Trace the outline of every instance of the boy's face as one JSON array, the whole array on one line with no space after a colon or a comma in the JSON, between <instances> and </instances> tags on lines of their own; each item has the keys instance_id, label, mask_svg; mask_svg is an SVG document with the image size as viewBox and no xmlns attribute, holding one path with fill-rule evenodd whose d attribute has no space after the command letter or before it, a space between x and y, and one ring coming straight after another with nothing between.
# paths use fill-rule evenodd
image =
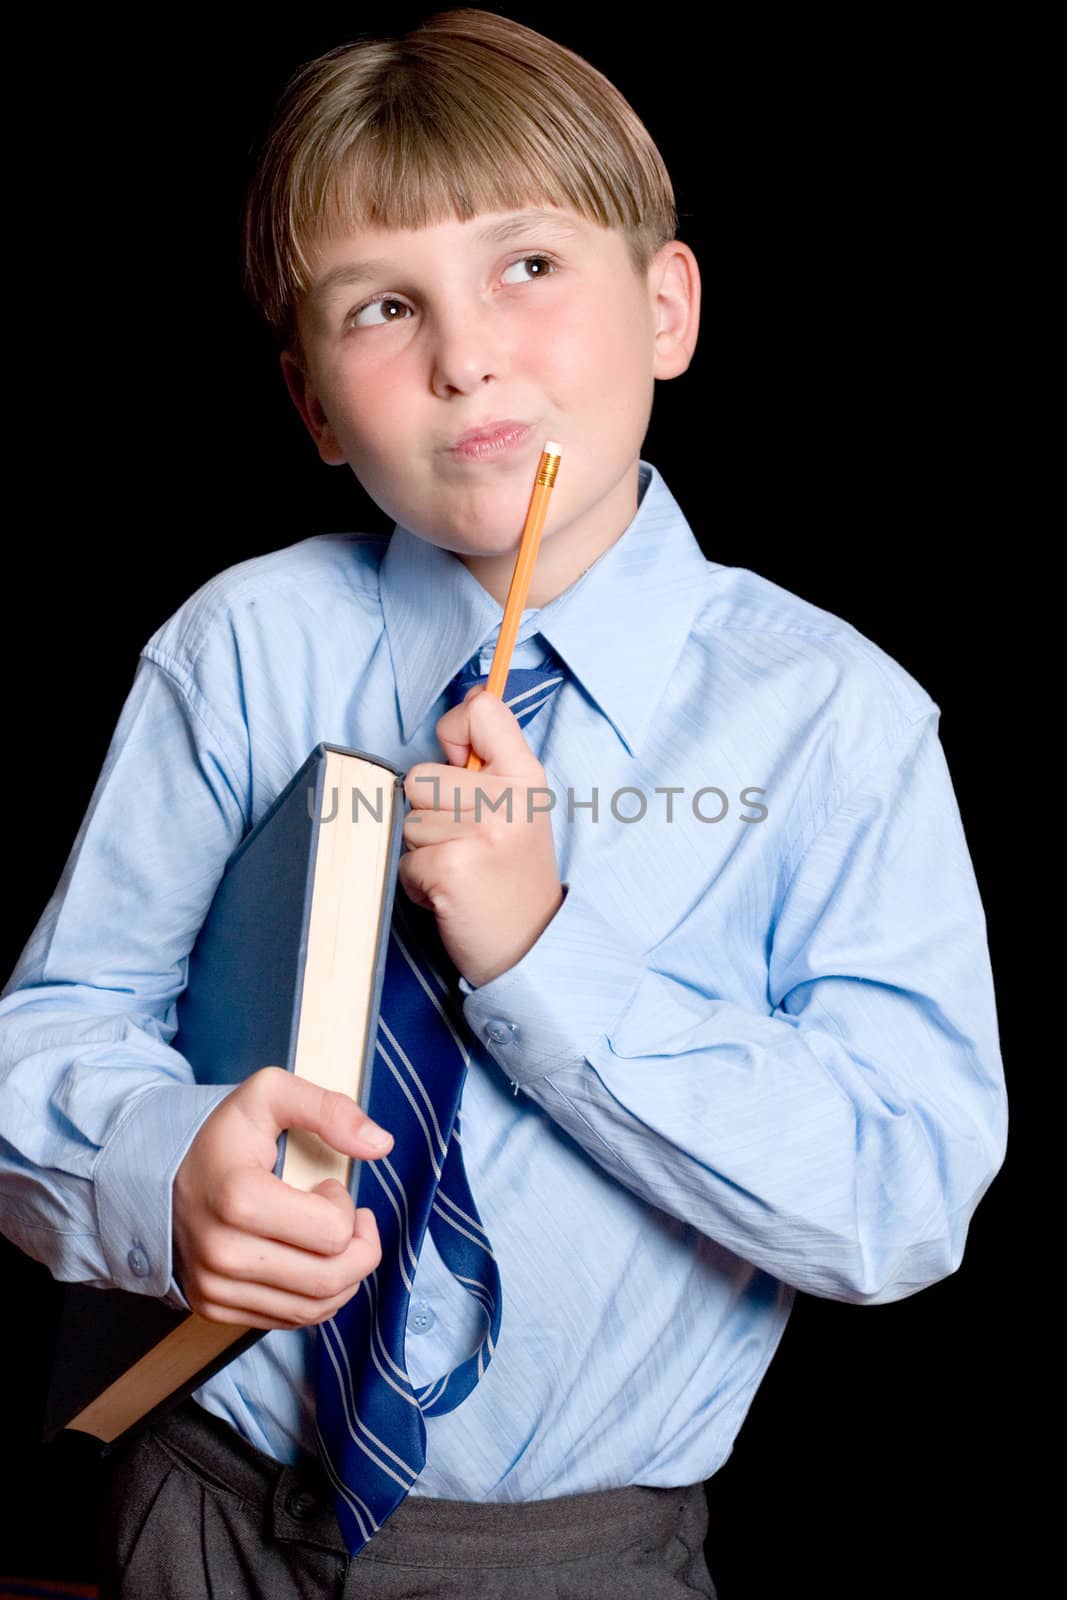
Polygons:
<instances>
[{"instance_id":1,"label":"boy's face","mask_svg":"<svg viewBox=\"0 0 1067 1600\"><path fill-rule=\"evenodd\" d=\"M459 557L500 604L504 603L543 444L555 439L564 453L550 503L528 604L537 607L569 587L623 532L637 511L638 459L650 416L655 379L675 376L690 364L699 319L699 274L691 250L676 239L659 251L644 281L635 275L624 238L564 210L544 207L537 222L529 211L499 212L414 230L366 228L319 247L312 289L296 312L307 371L287 354L281 358L287 385L324 461L349 465L370 497L394 521ZM531 425L519 445L472 459L449 449L464 433L505 419ZM521 218L528 220L507 238L483 235ZM371 265L357 282L351 272L358 262Z\"/></svg>"}]
</instances>

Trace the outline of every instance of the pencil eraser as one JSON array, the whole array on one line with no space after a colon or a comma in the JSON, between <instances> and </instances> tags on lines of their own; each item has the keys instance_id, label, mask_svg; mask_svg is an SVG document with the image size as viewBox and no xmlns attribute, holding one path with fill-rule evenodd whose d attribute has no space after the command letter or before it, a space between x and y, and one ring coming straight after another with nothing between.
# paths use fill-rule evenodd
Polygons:
<instances>
[{"instance_id":1,"label":"pencil eraser","mask_svg":"<svg viewBox=\"0 0 1067 1600\"><path fill-rule=\"evenodd\" d=\"M561 445L553 441L547 441L543 448L543 453L550 453L559 456L563 453Z\"/></svg>"}]
</instances>

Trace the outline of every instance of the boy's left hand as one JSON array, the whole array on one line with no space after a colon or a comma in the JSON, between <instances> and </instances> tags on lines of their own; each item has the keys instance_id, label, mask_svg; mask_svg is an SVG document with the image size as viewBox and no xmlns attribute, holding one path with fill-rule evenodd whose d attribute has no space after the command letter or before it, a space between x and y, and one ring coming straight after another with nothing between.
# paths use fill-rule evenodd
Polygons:
<instances>
[{"instance_id":1,"label":"boy's left hand","mask_svg":"<svg viewBox=\"0 0 1067 1600\"><path fill-rule=\"evenodd\" d=\"M413 809L405 819L398 880L411 900L435 914L442 943L461 975L476 988L511 968L527 953L564 902L550 818L551 799L543 769L531 751L512 711L482 686L474 686L463 701L441 716L435 730L450 765L421 763L407 771L403 787ZM465 770L471 746L484 763L480 771Z\"/></svg>"}]
</instances>

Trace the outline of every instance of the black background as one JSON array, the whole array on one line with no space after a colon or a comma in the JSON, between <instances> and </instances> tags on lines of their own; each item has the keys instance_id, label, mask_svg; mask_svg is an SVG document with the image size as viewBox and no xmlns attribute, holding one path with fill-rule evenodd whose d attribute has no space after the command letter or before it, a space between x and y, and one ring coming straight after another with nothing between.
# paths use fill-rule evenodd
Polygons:
<instances>
[{"instance_id":1,"label":"black background","mask_svg":"<svg viewBox=\"0 0 1067 1600\"><path fill-rule=\"evenodd\" d=\"M723 1600L790 1594L796 1584L823 1596L996 1594L1004 1587L1018 1478L1014 1330L1030 1272L1021 1256L1015 1130L1024 1119L1001 768L991 767L986 735L996 719L995 763L1005 760L1003 693L1013 653L1011 579L999 545L1013 525L992 370L997 336L989 322L998 166L995 107L963 40L873 17L818 26L806 17L701 22L700 44L681 16L620 27L615 7L491 6L582 53L620 87L656 138L676 184L681 236L696 252L704 281L700 344L688 373L659 387L643 456L658 465L710 558L751 568L851 622L909 670L942 708L941 732L986 910L1013 1121L1013 1149L974 1219L962 1268L953 1277L893 1306L859 1308L802 1296L729 1460L710 1483L709 1565ZM198 585L227 565L325 529L389 528L349 471L322 465L286 394L273 346L239 293L238 218L254 146L286 77L302 62L368 28L411 26L434 8L393 7L386 18L318 6L314 24L64 24L58 57L42 34L21 60L56 146L47 156L28 123L11 163L20 220L7 334L27 358L8 367L21 427L11 471L26 491L8 534L4 604L7 877L1 966L9 973L61 872L145 640ZM0 1239L8 1311L9 1443L20 1472L4 1493L0 1569L91 1580L102 1471L87 1440L37 1444L57 1290L46 1270Z\"/></svg>"}]
</instances>

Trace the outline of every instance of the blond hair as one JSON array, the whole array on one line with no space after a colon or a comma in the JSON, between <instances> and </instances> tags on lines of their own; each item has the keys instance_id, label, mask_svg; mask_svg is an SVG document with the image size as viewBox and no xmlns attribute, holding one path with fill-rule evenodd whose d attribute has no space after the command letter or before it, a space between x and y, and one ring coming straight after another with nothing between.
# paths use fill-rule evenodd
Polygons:
<instances>
[{"instance_id":1,"label":"blond hair","mask_svg":"<svg viewBox=\"0 0 1067 1600\"><path fill-rule=\"evenodd\" d=\"M493 211L548 205L569 209L590 222L623 232L635 273L643 277L659 247L675 236L678 223L673 184L652 137L620 91L582 57L526 26L481 9L461 8L437 13L398 38L361 36L302 65L283 88L259 151L245 205L242 235L243 289L283 345L300 355L295 308L311 285L314 246L362 226L413 229Z\"/></svg>"}]
</instances>

